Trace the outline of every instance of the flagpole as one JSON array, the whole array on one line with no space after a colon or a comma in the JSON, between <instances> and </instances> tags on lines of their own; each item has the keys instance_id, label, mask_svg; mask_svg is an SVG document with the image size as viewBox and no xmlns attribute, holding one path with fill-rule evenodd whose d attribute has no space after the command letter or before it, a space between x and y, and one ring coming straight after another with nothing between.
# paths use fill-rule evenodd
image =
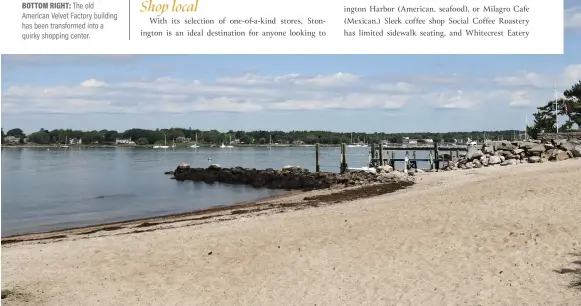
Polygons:
<instances>
[{"instance_id":1,"label":"flagpole","mask_svg":"<svg viewBox=\"0 0 581 306\"><path fill-rule=\"evenodd\" d=\"M554 88L555 94L555 109L556 125L556 129L557 135L559 132L558 115L557 105L558 101L558 96L556 88L556 83Z\"/></svg>"},{"instance_id":2,"label":"flagpole","mask_svg":"<svg viewBox=\"0 0 581 306\"><path fill-rule=\"evenodd\" d=\"M528 128L528 115L529 114L525 115L525 140L528 140L527 130Z\"/></svg>"}]
</instances>

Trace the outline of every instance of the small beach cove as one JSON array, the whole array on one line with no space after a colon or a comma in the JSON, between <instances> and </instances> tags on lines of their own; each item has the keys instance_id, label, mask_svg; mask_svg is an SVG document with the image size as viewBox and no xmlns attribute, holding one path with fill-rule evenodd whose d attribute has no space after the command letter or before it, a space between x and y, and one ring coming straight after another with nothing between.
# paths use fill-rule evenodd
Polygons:
<instances>
[{"instance_id":1,"label":"small beach cove","mask_svg":"<svg viewBox=\"0 0 581 306\"><path fill-rule=\"evenodd\" d=\"M579 291L567 287L573 280L573 275L556 273L576 261L581 233L578 225L579 205L569 200L579 196L576 187L581 183L581 159L555 163L533 164L420 174L413 186L392 193L360 199L355 191L347 203L332 197L325 199L332 204L308 205L309 198L321 203L332 190L305 192L265 200L262 204L279 206L269 210L255 203L194 215L135 221L129 228L105 230L59 238L18 242L2 245L2 285L16 293L4 301L7 305L108 304L113 305L148 304L268 305L281 300L299 304L336 305L371 305L381 300L388 304L404 302L418 306L436 300L452 304L476 304L480 301L505 305L516 303L570 305L579 299ZM165 286L155 286L163 278Z\"/></svg>"},{"instance_id":2,"label":"small beach cove","mask_svg":"<svg viewBox=\"0 0 581 306\"><path fill-rule=\"evenodd\" d=\"M212 184L172 181L163 173L186 161L194 166L205 167L212 163L219 163L225 166L237 166L280 169L287 164L301 165L308 169L314 167L314 148L246 148L224 149L216 148L155 150L151 149L116 148L110 149L88 149L74 148L51 150L23 148L25 149L2 149L2 190L11 190L2 195L2 237L32 233L45 232L168 215L178 214L207 209L216 206L225 206L254 201L270 197L284 195L286 191L224 184ZM339 154L335 148L325 148L321 157L328 166L324 171L338 171ZM363 163L367 158L362 152L354 151L350 159L355 165Z\"/></svg>"}]
</instances>

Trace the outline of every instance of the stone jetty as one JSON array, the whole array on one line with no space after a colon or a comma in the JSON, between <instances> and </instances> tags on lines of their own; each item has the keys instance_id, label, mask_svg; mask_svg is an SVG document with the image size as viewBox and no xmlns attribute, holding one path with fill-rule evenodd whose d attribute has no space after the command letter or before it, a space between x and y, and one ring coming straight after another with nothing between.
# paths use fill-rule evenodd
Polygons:
<instances>
[{"instance_id":1,"label":"stone jetty","mask_svg":"<svg viewBox=\"0 0 581 306\"><path fill-rule=\"evenodd\" d=\"M475 146L469 147L465 155L445 166L443 170L468 169L498 165L507 166L525 163L540 163L554 161L559 161L581 157L581 140L576 138L568 139L556 139L521 141L496 141L487 143L481 146Z\"/></svg>"},{"instance_id":2,"label":"stone jetty","mask_svg":"<svg viewBox=\"0 0 581 306\"><path fill-rule=\"evenodd\" d=\"M180 181L189 180L199 182L213 183L217 182L221 183L245 185L251 186L257 188L262 188L292 190L308 190L365 185L380 183L388 183L401 182L408 185L412 179L400 173L394 173L389 169L384 169L378 173L358 172L348 172L343 174L323 172L314 173L296 166L286 166L281 170L267 169L261 170L250 168L235 167L233 168L224 168L219 165L212 165L207 168L192 168L188 165L182 164L173 171L168 172L165 174L173 174L173 179Z\"/></svg>"}]
</instances>

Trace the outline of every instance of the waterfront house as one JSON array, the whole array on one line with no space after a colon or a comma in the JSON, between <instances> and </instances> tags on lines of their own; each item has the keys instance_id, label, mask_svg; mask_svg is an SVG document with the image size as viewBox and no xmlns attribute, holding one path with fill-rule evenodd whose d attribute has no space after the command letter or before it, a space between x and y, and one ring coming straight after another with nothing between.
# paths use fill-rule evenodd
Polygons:
<instances>
[{"instance_id":1,"label":"waterfront house","mask_svg":"<svg viewBox=\"0 0 581 306\"><path fill-rule=\"evenodd\" d=\"M116 144L122 144L131 145L136 143L134 142L130 139L121 139L117 138L116 140Z\"/></svg>"},{"instance_id":2,"label":"waterfront house","mask_svg":"<svg viewBox=\"0 0 581 306\"><path fill-rule=\"evenodd\" d=\"M72 145L81 145L82 143L82 139L80 138L73 138L69 139L69 144Z\"/></svg>"},{"instance_id":3,"label":"waterfront house","mask_svg":"<svg viewBox=\"0 0 581 306\"><path fill-rule=\"evenodd\" d=\"M4 142L8 144L16 144L20 142L20 138L13 136L8 136L4 138Z\"/></svg>"}]
</instances>

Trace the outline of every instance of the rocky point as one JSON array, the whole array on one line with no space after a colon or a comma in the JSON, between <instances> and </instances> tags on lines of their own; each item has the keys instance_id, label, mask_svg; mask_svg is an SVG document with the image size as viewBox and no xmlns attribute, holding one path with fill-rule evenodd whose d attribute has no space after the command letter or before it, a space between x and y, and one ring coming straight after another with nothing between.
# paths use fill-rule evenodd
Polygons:
<instances>
[{"instance_id":1,"label":"rocky point","mask_svg":"<svg viewBox=\"0 0 581 306\"><path fill-rule=\"evenodd\" d=\"M218 165L212 165L207 168L192 168L186 164L181 164L174 171L166 172L166 174L173 174L172 178L181 181L189 180L198 182L215 183L239 184L251 186L257 188L281 189L290 190L309 190L366 185L372 184L401 182L409 185L413 178L398 172L393 172L388 165L379 169L378 173L370 173L361 171L347 172L343 174L335 173L321 172L315 173L297 166L286 166L282 170L266 169L262 170L251 168L234 167L232 168L225 168Z\"/></svg>"},{"instance_id":2,"label":"rocky point","mask_svg":"<svg viewBox=\"0 0 581 306\"><path fill-rule=\"evenodd\" d=\"M465 155L458 159L449 163L443 170L466 169L477 168L498 165L503 166L507 166L525 163L540 163L552 161L559 161L581 157L581 140L574 138L569 139L551 139L544 141L539 140L523 141L496 141L487 143L480 147L476 146L469 147Z\"/></svg>"}]
</instances>

